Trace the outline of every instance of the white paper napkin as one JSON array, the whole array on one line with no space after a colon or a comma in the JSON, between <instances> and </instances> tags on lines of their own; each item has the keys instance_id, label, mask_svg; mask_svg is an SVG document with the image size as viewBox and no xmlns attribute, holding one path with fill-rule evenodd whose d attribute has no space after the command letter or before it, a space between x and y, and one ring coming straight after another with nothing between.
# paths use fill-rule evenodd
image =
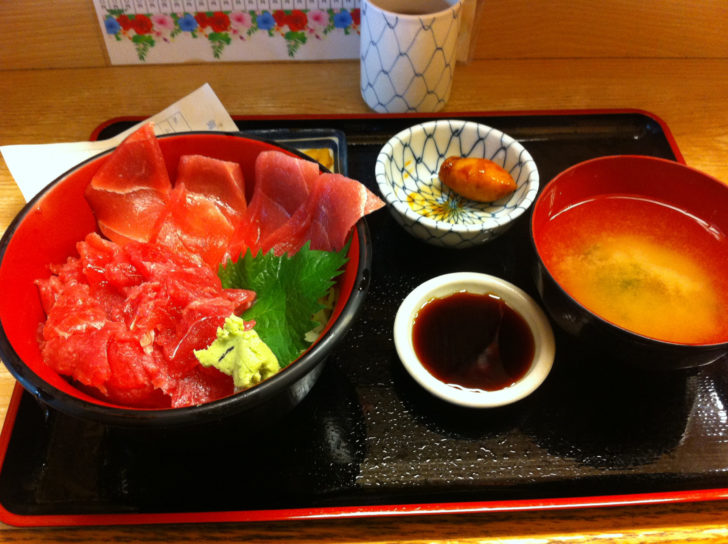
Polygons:
<instances>
[{"instance_id":1,"label":"white paper napkin","mask_svg":"<svg viewBox=\"0 0 728 544\"><path fill-rule=\"evenodd\" d=\"M9 170L27 202L45 186L75 165L99 153L117 145L127 136L143 124L150 121L155 122L155 133L162 134L190 131L238 131L237 126L213 91L207 83L201 87L157 114L143 121L114 137L106 140L32 145L10 145L0 147L1 152Z\"/></svg>"}]
</instances>

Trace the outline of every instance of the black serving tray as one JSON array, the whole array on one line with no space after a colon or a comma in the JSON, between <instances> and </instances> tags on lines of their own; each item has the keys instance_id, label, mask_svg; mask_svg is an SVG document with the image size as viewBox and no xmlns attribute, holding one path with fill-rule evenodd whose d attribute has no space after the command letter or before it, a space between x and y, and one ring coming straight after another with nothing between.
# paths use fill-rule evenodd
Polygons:
<instances>
[{"instance_id":1,"label":"black serving tray","mask_svg":"<svg viewBox=\"0 0 728 544\"><path fill-rule=\"evenodd\" d=\"M554 369L537 393L512 406L482 411L459 408L435 399L419 387L402 368L393 346L392 327L397 307L411 289L433 276L454 271L478 271L507 278L538 299L529 269L533 259L528 233L528 213L500 239L478 248L457 251L427 245L407 235L384 209L367 218L373 238L373 271L369 293L360 316L310 394L290 416L261 430L249 431L233 419L206 431L146 434L77 420L43 407L18 388L10 408L0 444L6 449L0 472L1 520L16 525L39 525L258 520L429 512L450 512L728 498L728 425L725 406L728 401L728 362L688 372L648 375L615 366L590 347L556 331L557 345ZM450 114L446 117L474 120L501 129L522 142L536 160L543 185L558 172L584 159L613 154L640 154L683 160L666 126L656 117L638 110L508 114ZM379 149L395 132L431 117L363 115L285 118L235 118L240 129L274 138L276 129L291 133L325 129L343 134L345 158L342 170L377 192L373 169ZM139 119L117 119L102 125L93 136L101 139L120 132Z\"/></svg>"}]
</instances>

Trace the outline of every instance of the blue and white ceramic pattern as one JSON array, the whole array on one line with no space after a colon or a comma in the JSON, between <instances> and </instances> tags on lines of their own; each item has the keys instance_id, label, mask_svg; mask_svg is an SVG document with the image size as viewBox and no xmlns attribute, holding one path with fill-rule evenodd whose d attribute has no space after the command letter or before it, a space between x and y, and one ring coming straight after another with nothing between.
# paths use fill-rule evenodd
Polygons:
<instances>
[{"instance_id":1,"label":"blue and white ceramic pattern","mask_svg":"<svg viewBox=\"0 0 728 544\"><path fill-rule=\"evenodd\" d=\"M406 129L392 137L380 150L375 167L375 174L379 189L395 219L412 235L431 244L444 247L467 248L484 243L502 234L529 208L536 198L539 186L539 175L537 167L529 152L515 139L492 127L468 121L447 119L429 121ZM517 190L500 200L488 203L477 202L462 197L440 182L438 173L441 165L448 156L473 157L490 159L507 170L516 182Z\"/></svg>"},{"instance_id":2,"label":"blue and white ceramic pattern","mask_svg":"<svg viewBox=\"0 0 728 544\"><path fill-rule=\"evenodd\" d=\"M456 47L463 0L417 0L418 15L397 13L403 2L361 0L360 81L362 98L373 110L380 113L411 112L435 112L443 108L449 98L456 61Z\"/></svg>"}]
</instances>

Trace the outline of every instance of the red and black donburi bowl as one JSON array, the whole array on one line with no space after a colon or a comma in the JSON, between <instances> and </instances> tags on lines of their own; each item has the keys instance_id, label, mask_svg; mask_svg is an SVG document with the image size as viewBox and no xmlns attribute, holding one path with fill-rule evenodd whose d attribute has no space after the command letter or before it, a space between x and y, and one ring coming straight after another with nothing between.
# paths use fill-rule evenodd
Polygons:
<instances>
[{"instance_id":1,"label":"red and black donburi bowl","mask_svg":"<svg viewBox=\"0 0 728 544\"><path fill-rule=\"evenodd\" d=\"M339 345L362 306L369 284L371 260L371 241L366 221L362 218L353 229L346 268L338 278L340 293L332 315L323 333L300 358L271 378L256 386L225 398L197 406L169 409L136 409L111 404L88 395L43 363L37 339L38 326L45 318L34 280L48 276L48 264L62 262L75 253L75 244L96 229L95 218L84 197L84 189L111 151L100 154L76 166L51 183L22 209L8 228L0 243L0 354L7 368L30 394L53 409L72 416L116 426L153 429L196 425L222 421L234 416L244 422L269 421L286 414L308 394L321 372L327 356ZM255 180L253 170L256 157L261 151L275 149L296 155L301 154L270 143L230 133L195 132L161 136L159 142L172 179L180 156L187 154L199 154L240 163L246 180Z\"/></svg>"}]
</instances>

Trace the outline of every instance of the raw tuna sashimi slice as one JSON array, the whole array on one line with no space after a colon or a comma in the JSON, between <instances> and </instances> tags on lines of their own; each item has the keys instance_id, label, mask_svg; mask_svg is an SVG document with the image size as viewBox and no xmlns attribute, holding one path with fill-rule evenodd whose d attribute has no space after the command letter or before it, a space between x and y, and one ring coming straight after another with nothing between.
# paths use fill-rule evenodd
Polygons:
<instances>
[{"instance_id":1,"label":"raw tuna sashimi slice","mask_svg":"<svg viewBox=\"0 0 728 544\"><path fill-rule=\"evenodd\" d=\"M237 223L242 215L246 208L244 181L242 170L239 164L235 162L225 161L200 155L185 155L180 158L176 180L175 184L184 184L188 191L202 195L212 200L231 221Z\"/></svg>"},{"instance_id":2,"label":"raw tuna sashimi slice","mask_svg":"<svg viewBox=\"0 0 728 544\"><path fill-rule=\"evenodd\" d=\"M249 221L259 221L263 235L276 229L288 219L307 199L320 172L318 164L312 161L291 156L279 151L264 151L257 156L255 166L255 181L254 192L250 205L250 213L245 216Z\"/></svg>"},{"instance_id":3,"label":"raw tuna sashimi slice","mask_svg":"<svg viewBox=\"0 0 728 544\"><path fill-rule=\"evenodd\" d=\"M125 139L111 154L94 176L85 191L85 195L96 217L101 232L110 239L122 245L131 241L150 241L157 219L164 209L170 191L171 185L161 149L154 133L153 126L150 122Z\"/></svg>"},{"instance_id":4,"label":"raw tuna sashimi slice","mask_svg":"<svg viewBox=\"0 0 728 544\"><path fill-rule=\"evenodd\" d=\"M215 270L223 260L235 230L234 225L216 202L204 195L188 191L183 183L177 182L172 192L167 206L156 228L156 232L151 241L177 251L184 251L200 257L204 263Z\"/></svg>"},{"instance_id":5,"label":"raw tuna sashimi slice","mask_svg":"<svg viewBox=\"0 0 728 544\"><path fill-rule=\"evenodd\" d=\"M159 365L159 358L155 356L153 349L149 349L139 339L136 335L123 328L107 343L107 357L109 365L111 379L107 381L106 386L108 399L118 404L139 407L151 407L164 406L170 402L164 392L156 388L154 383L163 372L163 368Z\"/></svg>"},{"instance_id":6,"label":"raw tuna sashimi slice","mask_svg":"<svg viewBox=\"0 0 728 544\"><path fill-rule=\"evenodd\" d=\"M262 240L282 225L305 203L320 172L318 164L308 160L291 156L279 151L264 151L258 155L255 165L255 184L252 197L231 245L229 256L234 260L248 247L255 251Z\"/></svg>"},{"instance_id":7,"label":"raw tuna sashimi slice","mask_svg":"<svg viewBox=\"0 0 728 544\"><path fill-rule=\"evenodd\" d=\"M105 384L111 374L106 354L106 345L111 334L103 307L91 295L89 285L76 283L67 285L57 293L52 302L48 316L43 328L43 339L41 346L44 360L59 373L70 376L86 385L96 387L105 394L106 390Z\"/></svg>"},{"instance_id":8,"label":"raw tuna sashimi slice","mask_svg":"<svg viewBox=\"0 0 728 544\"><path fill-rule=\"evenodd\" d=\"M261 245L264 253L272 250L277 255L296 253L310 239L312 249L330 251L338 251L343 248L354 225L362 217L384 206L384 202L361 183L342 175L325 173L319 176L305 204L283 225L264 239Z\"/></svg>"},{"instance_id":9,"label":"raw tuna sashimi slice","mask_svg":"<svg viewBox=\"0 0 728 544\"><path fill-rule=\"evenodd\" d=\"M198 365L187 375L169 384L168 395L172 400L171 404L172 408L198 405L228 396L236 392L231 378L212 367L206 368Z\"/></svg>"},{"instance_id":10,"label":"raw tuna sashimi slice","mask_svg":"<svg viewBox=\"0 0 728 544\"><path fill-rule=\"evenodd\" d=\"M235 230L235 225L239 224L246 208L243 175L239 164L198 155L185 155L180 158L177 178L166 207L156 226L152 241L178 251L186 251L199 256L206 264L214 269L222 262Z\"/></svg>"},{"instance_id":11,"label":"raw tuna sashimi slice","mask_svg":"<svg viewBox=\"0 0 728 544\"><path fill-rule=\"evenodd\" d=\"M175 305L180 307L188 304L190 300L197 300L213 298L221 296L232 303L231 307L236 314L240 314L251 306L256 295L251 291L238 289L223 289L217 273L208 267L201 267L198 259L186 252L174 252L163 246L143 243L126 245L123 250L129 261L145 282L160 283L164 285L165 291Z\"/></svg>"}]
</instances>

